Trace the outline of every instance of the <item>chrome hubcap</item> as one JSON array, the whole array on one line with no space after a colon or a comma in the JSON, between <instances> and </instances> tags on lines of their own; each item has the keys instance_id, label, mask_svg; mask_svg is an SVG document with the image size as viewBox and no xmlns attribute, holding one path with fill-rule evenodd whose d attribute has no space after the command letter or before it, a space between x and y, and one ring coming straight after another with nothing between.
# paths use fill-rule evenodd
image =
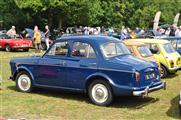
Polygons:
<instances>
[{"instance_id":1,"label":"chrome hubcap","mask_svg":"<svg viewBox=\"0 0 181 120\"><path fill-rule=\"evenodd\" d=\"M106 87L102 84L97 84L93 86L92 91L92 96L95 101L99 103L102 103L106 101L108 97L108 91Z\"/></svg>"},{"instance_id":2,"label":"chrome hubcap","mask_svg":"<svg viewBox=\"0 0 181 120\"><path fill-rule=\"evenodd\" d=\"M26 75L21 75L18 79L18 83L19 87L22 91L26 91L30 89L31 85L31 81L29 77Z\"/></svg>"},{"instance_id":3,"label":"chrome hubcap","mask_svg":"<svg viewBox=\"0 0 181 120\"><path fill-rule=\"evenodd\" d=\"M97 97L102 98L104 95L104 91L103 90L98 88L96 91L96 93L95 93Z\"/></svg>"}]
</instances>

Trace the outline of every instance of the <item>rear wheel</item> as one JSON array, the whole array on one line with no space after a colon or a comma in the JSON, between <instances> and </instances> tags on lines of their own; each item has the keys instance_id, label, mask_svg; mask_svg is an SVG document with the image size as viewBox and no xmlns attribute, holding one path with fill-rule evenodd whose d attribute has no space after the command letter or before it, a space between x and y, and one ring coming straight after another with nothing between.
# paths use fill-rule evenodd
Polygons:
<instances>
[{"instance_id":1,"label":"rear wheel","mask_svg":"<svg viewBox=\"0 0 181 120\"><path fill-rule=\"evenodd\" d=\"M113 96L112 91L110 86L106 81L102 80L98 79L100 80L96 80L92 82L89 86L88 90L88 94L91 101L95 104L101 106L106 106L110 104L111 104L112 100L113 100Z\"/></svg>"},{"instance_id":2,"label":"rear wheel","mask_svg":"<svg viewBox=\"0 0 181 120\"><path fill-rule=\"evenodd\" d=\"M44 42L42 42L41 45L42 49L45 50L47 49L46 43Z\"/></svg>"},{"instance_id":3,"label":"rear wheel","mask_svg":"<svg viewBox=\"0 0 181 120\"><path fill-rule=\"evenodd\" d=\"M28 52L29 50L29 48L27 48L22 50L25 52Z\"/></svg>"},{"instance_id":4,"label":"rear wheel","mask_svg":"<svg viewBox=\"0 0 181 120\"><path fill-rule=\"evenodd\" d=\"M10 45L6 44L8 45L5 45L5 51L10 52L11 50L11 49Z\"/></svg>"},{"instance_id":5,"label":"rear wheel","mask_svg":"<svg viewBox=\"0 0 181 120\"><path fill-rule=\"evenodd\" d=\"M30 76L27 72L21 71L23 72L19 72L16 78L16 89L17 87L18 91L25 92L31 92L33 88L32 87L32 80Z\"/></svg>"},{"instance_id":6,"label":"rear wheel","mask_svg":"<svg viewBox=\"0 0 181 120\"><path fill-rule=\"evenodd\" d=\"M160 77L163 78L167 77L168 73L167 69L162 65L161 66Z\"/></svg>"}]
</instances>

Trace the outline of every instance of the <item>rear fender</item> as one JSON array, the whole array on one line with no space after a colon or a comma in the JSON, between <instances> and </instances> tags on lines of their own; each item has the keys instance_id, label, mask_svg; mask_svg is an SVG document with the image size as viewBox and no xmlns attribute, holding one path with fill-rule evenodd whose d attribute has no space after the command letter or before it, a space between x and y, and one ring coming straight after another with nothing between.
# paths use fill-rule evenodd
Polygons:
<instances>
[{"instance_id":1,"label":"rear fender","mask_svg":"<svg viewBox=\"0 0 181 120\"><path fill-rule=\"evenodd\" d=\"M91 75L86 78L86 87L90 81L91 82L93 79L97 78L101 78L104 79L112 86L116 85L115 84L112 79L108 76L102 73L95 73Z\"/></svg>"}]
</instances>

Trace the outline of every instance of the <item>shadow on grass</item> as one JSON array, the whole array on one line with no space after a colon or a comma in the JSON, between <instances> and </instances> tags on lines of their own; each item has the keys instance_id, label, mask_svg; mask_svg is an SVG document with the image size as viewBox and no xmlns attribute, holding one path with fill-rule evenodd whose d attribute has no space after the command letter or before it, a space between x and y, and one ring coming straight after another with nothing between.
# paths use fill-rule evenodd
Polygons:
<instances>
[{"instance_id":1,"label":"shadow on grass","mask_svg":"<svg viewBox=\"0 0 181 120\"><path fill-rule=\"evenodd\" d=\"M171 100L170 105L171 103L171 105L167 112L165 113L170 117L171 117L175 119L181 119L181 116L179 114L179 106L178 108L179 100L179 95L175 97Z\"/></svg>"},{"instance_id":2,"label":"shadow on grass","mask_svg":"<svg viewBox=\"0 0 181 120\"><path fill-rule=\"evenodd\" d=\"M116 97L112 105L113 107L118 108L126 108L139 109L143 108L143 107L148 105L151 104L155 103L155 102L159 101L159 98L145 97L146 98L139 97L123 96L121 97Z\"/></svg>"},{"instance_id":3,"label":"shadow on grass","mask_svg":"<svg viewBox=\"0 0 181 120\"><path fill-rule=\"evenodd\" d=\"M143 108L143 107L156 102L160 100L158 98L146 97L145 98L139 97L123 96L121 97L115 97L115 98L113 102L109 107L118 108L124 108L135 109L139 109ZM59 98L67 99L80 101L83 102L83 101L89 103L91 103L88 97L88 95L82 93L70 92L65 91L61 90L48 89L42 88L36 88L36 90L32 93L35 94L43 95L45 96ZM14 86L9 86L8 88L12 90L15 90L16 92L16 87Z\"/></svg>"},{"instance_id":4,"label":"shadow on grass","mask_svg":"<svg viewBox=\"0 0 181 120\"><path fill-rule=\"evenodd\" d=\"M165 78L168 79L174 78L180 75L177 73L174 74L170 74Z\"/></svg>"}]
</instances>

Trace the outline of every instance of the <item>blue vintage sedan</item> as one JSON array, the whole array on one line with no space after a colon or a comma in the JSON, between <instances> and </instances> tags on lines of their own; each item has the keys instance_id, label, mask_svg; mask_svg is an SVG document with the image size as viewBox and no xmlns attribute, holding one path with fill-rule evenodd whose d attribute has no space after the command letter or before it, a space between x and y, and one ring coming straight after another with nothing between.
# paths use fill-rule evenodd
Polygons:
<instances>
[{"instance_id":1,"label":"blue vintage sedan","mask_svg":"<svg viewBox=\"0 0 181 120\"><path fill-rule=\"evenodd\" d=\"M11 79L16 82L16 86L19 91L24 92L30 92L36 87L44 87L83 92L87 93L90 99L93 103L97 105L104 106L108 105L112 102L114 95L121 95L144 96L150 92L161 89L166 87L165 82L161 82L160 80L158 68L156 63L152 62L147 62L132 56L129 51L126 47L121 41L117 39L112 37L100 36L68 36L57 39L48 51L42 56L36 56L13 59L10 62L11 70L12 74Z\"/></svg>"}]
</instances>

